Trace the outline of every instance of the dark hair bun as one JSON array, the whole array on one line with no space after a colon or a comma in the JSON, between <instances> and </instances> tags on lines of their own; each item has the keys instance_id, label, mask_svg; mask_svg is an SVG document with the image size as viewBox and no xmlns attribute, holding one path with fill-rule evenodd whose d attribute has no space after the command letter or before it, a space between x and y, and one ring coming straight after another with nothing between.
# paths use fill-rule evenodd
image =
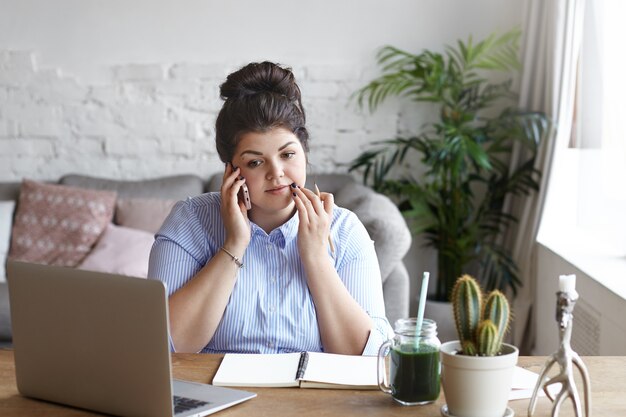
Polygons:
<instances>
[{"instance_id":1,"label":"dark hair bun","mask_svg":"<svg viewBox=\"0 0 626 417\"><path fill-rule=\"evenodd\" d=\"M300 141L305 151L308 151L308 142L309 134L306 128L306 118L304 108L302 107L300 90L291 69L269 62L262 62L249 64L229 75L226 80L220 87L221 98L225 100L216 120L216 147L222 161L227 162L231 161L238 143L242 135L248 132L264 132L269 129L282 128L292 132Z\"/></svg>"},{"instance_id":2,"label":"dark hair bun","mask_svg":"<svg viewBox=\"0 0 626 417\"><path fill-rule=\"evenodd\" d=\"M229 75L226 80L220 87L220 95L224 100L244 98L261 93L271 93L284 96L290 100L300 101L301 97L300 90L296 83L295 78L290 68L284 68L279 65L267 61L259 63L250 63L239 70Z\"/></svg>"}]
</instances>

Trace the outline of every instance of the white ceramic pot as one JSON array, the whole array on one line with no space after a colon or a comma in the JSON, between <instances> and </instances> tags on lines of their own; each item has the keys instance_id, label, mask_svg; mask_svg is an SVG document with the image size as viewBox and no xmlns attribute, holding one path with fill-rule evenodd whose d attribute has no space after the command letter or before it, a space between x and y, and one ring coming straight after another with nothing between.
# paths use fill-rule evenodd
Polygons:
<instances>
[{"instance_id":1,"label":"white ceramic pot","mask_svg":"<svg viewBox=\"0 0 626 417\"><path fill-rule=\"evenodd\" d=\"M457 354L461 347L458 340L441 344L441 380L449 414L460 417L503 417L507 409L508 397L512 384L513 373L518 357L518 349L514 346L504 343L501 355L490 357L469 356Z\"/></svg>"}]
</instances>

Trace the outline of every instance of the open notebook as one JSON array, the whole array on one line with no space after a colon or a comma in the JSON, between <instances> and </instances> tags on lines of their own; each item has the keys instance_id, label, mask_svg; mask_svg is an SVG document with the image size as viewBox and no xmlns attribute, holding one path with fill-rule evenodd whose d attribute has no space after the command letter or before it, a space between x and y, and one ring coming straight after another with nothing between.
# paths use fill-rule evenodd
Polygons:
<instances>
[{"instance_id":1,"label":"open notebook","mask_svg":"<svg viewBox=\"0 0 626 417\"><path fill-rule=\"evenodd\" d=\"M248 387L290 387L313 388L351 389L378 389L377 378L377 356L355 356L310 352L283 354L226 354L212 382L215 386ZM508 400L526 399L530 398L539 375L516 365L513 377L512 386ZM559 384L550 387L551 395L556 395L560 388ZM538 396L545 396L544 392L540 391Z\"/></svg>"},{"instance_id":2,"label":"open notebook","mask_svg":"<svg viewBox=\"0 0 626 417\"><path fill-rule=\"evenodd\" d=\"M313 352L298 352L283 354L226 354L213 380L213 385L222 386L249 387L290 387L313 388L355 389L378 389L377 376L377 356L359 356L343 355Z\"/></svg>"}]
</instances>

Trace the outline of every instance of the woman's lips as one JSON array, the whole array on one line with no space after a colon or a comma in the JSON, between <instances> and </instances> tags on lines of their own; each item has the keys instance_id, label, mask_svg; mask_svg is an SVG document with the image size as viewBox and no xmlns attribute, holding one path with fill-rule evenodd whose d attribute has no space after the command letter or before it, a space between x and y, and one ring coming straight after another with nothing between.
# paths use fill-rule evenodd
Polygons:
<instances>
[{"instance_id":1,"label":"woman's lips","mask_svg":"<svg viewBox=\"0 0 626 417\"><path fill-rule=\"evenodd\" d=\"M289 185L282 185L284 186L279 186L275 188L267 190L266 191L266 192L271 194L278 195L288 191Z\"/></svg>"}]
</instances>

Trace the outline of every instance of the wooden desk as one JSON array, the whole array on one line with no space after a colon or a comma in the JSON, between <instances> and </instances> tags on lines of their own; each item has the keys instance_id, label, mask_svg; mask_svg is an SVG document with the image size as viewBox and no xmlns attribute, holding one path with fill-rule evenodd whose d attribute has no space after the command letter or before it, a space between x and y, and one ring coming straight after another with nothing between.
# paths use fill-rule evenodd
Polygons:
<instances>
[{"instance_id":1,"label":"wooden desk","mask_svg":"<svg viewBox=\"0 0 626 417\"><path fill-rule=\"evenodd\" d=\"M442 395L436 403L424 406L404 407L396 404L389 396L378 391L364 391L286 388L248 389L258 393L258 397L220 412L217 416L243 416L247 417L267 416L271 417L294 416L320 416L408 416L417 417L424 416L435 417L440 415L440 407L446 402ZM592 417L613 417L626 416L626 356L622 357L585 357L584 360L589 369L592 382ZM13 352L9 350L0 350L0 416L7 417L17 416L30 417L85 416L97 414L23 397L18 394L15 380ZM210 383L220 363L222 355L182 354L173 354L173 377L206 383ZM519 357L519 365L536 372L540 371L545 359L541 357ZM518 417L527 415L528 400L519 400L508 403ZM544 397L539 400L535 416L550 417L551 403ZM567 402L562 408L561 417L575 415Z\"/></svg>"}]
</instances>

